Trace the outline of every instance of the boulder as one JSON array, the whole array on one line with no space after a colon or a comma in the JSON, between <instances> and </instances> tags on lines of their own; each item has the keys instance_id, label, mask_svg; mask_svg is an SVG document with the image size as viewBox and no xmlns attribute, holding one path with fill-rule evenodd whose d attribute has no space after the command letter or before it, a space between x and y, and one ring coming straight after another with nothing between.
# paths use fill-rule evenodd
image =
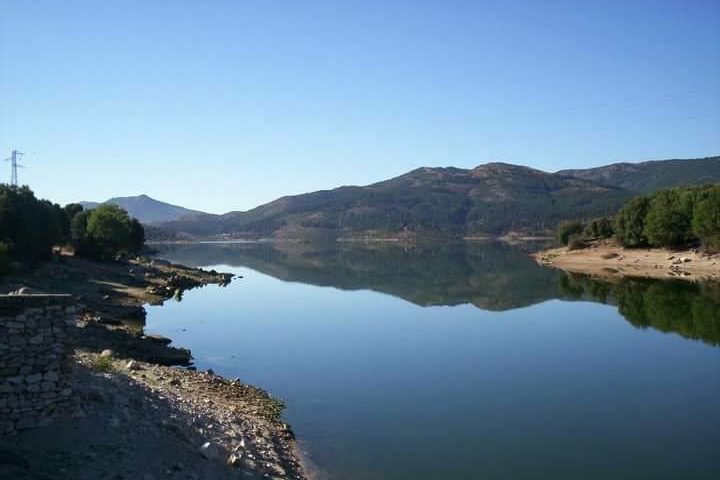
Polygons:
<instances>
[{"instance_id":1,"label":"boulder","mask_svg":"<svg viewBox=\"0 0 720 480\"><path fill-rule=\"evenodd\" d=\"M206 442L198 449L202 457L208 460L213 460L218 458L220 453L217 446L211 442Z\"/></svg>"}]
</instances>

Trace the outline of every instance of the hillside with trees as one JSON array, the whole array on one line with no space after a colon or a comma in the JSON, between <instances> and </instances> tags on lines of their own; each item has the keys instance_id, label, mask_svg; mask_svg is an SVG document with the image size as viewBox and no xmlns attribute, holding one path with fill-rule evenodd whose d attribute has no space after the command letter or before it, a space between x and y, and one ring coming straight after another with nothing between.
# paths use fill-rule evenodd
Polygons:
<instances>
[{"instance_id":1,"label":"hillside with trees","mask_svg":"<svg viewBox=\"0 0 720 480\"><path fill-rule=\"evenodd\" d=\"M650 161L635 163L618 163L596 168L569 170L562 170L557 173L617 187L640 193L648 193L664 188L688 185L698 185L720 181L720 156L697 159L681 159Z\"/></svg>"},{"instance_id":2,"label":"hillside with trees","mask_svg":"<svg viewBox=\"0 0 720 480\"><path fill-rule=\"evenodd\" d=\"M696 160L673 160L635 164L618 164L598 169L565 171L550 173L526 167L501 163L489 163L472 169L448 168L421 168L392 179L362 187L346 186L335 189L285 197L245 212L231 212L223 215L197 214L154 225L167 236L254 238L263 237L288 238L419 235L480 236L512 233L529 234L550 234L563 220L588 219L613 215L625 202L643 192L678 184L694 184L720 181L720 156Z\"/></svg>"},{"instance_id":3,"label":"hillside with trees","mask_svg":"<svg viewBox=\"0 0 720 480\"><path fill-rule=\"evenodd\" d=\"M605 218L584 222L576 220L563 223L559 228L557 234L558 240L572 249L581 248L587 241L614 236L621 245L628 247L651 247L678 248L698 245L709 251L720 251L720 184L664 189L649 195L638 196L628 201L617 213L612 220Z\"/></svg>"}]
</instances>

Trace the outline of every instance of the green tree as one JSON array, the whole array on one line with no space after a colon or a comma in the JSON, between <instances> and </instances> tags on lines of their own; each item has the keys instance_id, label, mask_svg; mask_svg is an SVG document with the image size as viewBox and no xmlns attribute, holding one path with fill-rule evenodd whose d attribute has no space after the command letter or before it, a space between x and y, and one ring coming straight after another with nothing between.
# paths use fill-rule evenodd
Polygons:
<instances>
[{"instance_id":1,"label":"green tree","mask_svg":"<svg viewBox=\"0 0 720 480\"><path fill-rule=\"evenodd\" d=\"M11 262L10 249L8 245L4 242L0 242L0 276L5 275L10 269Z\"/></svg>"},{"instance_id":2,"label":"green tree","mask_svg":"<svg viewBox=\"0 0 720 480\"><path fill-rule=\"evenodd\" d=\"M139 252L142 248L145 242L145 231L142 225L136 218L132 218L130 226L130 251L135 252Z\"/></svg>"},{"instance_id":3,"label":"green tree","mask_svg":"<svg viewBox=\"0 0 720 480\"><path fill-rule=\"evenodd\" d=\"M30 260L37 260L49 258L52 252L52 246L62 242L65 234L69 228L69 223L62 209L57 205L45 200L38 200L27 186L20 187L0 185L0 241L6 243L13 257Z\"/></svg>"},{"instance_id":4,"label":"green tree","mask_svg":"<svg viewBox=\"0 0 720 480\"><path fill-rule=\"evenodd\" d=\"M624 205L615 217L614 225L614 229L617 240L622 244L629 247L634 247L647 245L648 241L645 231L645 219L650 205L650 201L648 197L643 196L634 198Z\"/></svg>"},{"instance_id":5,"label":"green tree","mask_svg":"<svg viewBox=\"0 0 720 480\"><path fill-rule=\"evenodd\" d=\"M88 219L91 211L89 210L83 210L76 213L71 220L70 229L70 239L76 250L77 251L82 250L86 242L86 235Z\"/></svg>"},{"instance_id":6,"label":"green tree","mask_svg":"<svg viewBox=\"0 0 720 480\"><path fill-rule=\"evenodd\" d=\"M715 185L698 194L698 200L693 212L692 225L693 232L700 240L705 247L715 250L720 249L720 185Z\"/></svg>"},{"instance_id":7,"label":"green tree","mask_svg":"<svg viewBox=\"0 0 720 480\"><path fill-rule=\"evenodd\" d=\"M69 203L64 206L63 209L65 212L65 214L69 220L72 220L75 216L78 213L84 210L84 208L81 204L77 203Z\"/></svg>"},{"instance_id":8,"label":"green tree","mask_svg":"<svg viewBox=\"0 0 720 480\"><path fill-rule=\"evenodd\" d=\"M595 219L588 223L584 230L583 234L589 238L607 238L613 235L612 224L608 218L603 217L599 219Z\"/></svg>"},{"instance_id":9,"label":"green tree","mask_svg":"<svg viewBox=\"0 0 720 480\"><path fill-rule=\"evenodd\" d=\"M568 245L571 236L578 235L582 233L585 227L583 223L579 221L570 221L562 223L558 229L556 236L562 245Z\"/></svg>"},{"instance_id":10,"label":"green tree","mask_svg":"<svg viewBox=\"0 0 720 480\"><path fill-rule=\"evenodd\" d=\"M672 189L659 191L651 197L647 214L645 218L645 234L650 244L655 246L674 247L687 244L693 237L691 227L692 219L694 192L687 190Z\"/></svg>"},{"instance_id":11,"label":"green tree","mask_svg":"<svg viewBox=\"0 0 720 480\"><path fill-rule=\"evenodd\" d=\"M122 209L116 205L104 204L88 212L84 241L81 241L81 254L107 259L121 252L136 252L141 247L144 236L142 232L142 227L138 222L134 224L133 219ZM76 226L80 227L82 216Z\"/></svg>"}]
</instances>

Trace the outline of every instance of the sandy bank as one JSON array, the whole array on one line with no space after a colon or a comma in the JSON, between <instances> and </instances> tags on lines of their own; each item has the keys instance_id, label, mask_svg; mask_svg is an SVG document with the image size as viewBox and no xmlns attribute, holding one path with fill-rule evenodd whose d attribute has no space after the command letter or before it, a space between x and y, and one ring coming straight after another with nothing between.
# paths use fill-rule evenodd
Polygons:
<instances>
[{"instance_id":1,"label":"sandy bank","mask_svg":"<svg viewBox=\"0 0 720 480\"><path fill-rule=\"evenodd\" d=\"M639 248L635 249L624 248L611 241L592 242L587 248L575 250L564 248L556 248L538 252L532 255L541 265L553 267L572 272L581 273L604 277L630 276L662 279L667 278L679 278L693 281L708 280L720 280L720 254L709 255L694 249L676 250Z\"/></svg>"}]
</instances>

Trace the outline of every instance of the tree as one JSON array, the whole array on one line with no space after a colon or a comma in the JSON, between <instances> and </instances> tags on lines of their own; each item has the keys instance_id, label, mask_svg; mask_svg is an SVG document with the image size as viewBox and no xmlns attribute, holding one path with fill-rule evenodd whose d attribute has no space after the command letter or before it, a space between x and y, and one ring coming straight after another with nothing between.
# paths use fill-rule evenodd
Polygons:
<instances>
[{"instance_id":1,"label":"tree","mask_svg":"<svg viewBox=\"0 0 720 480\"><path fill-rule=\"evenodd\" d=\"M582 233L585 227L583 223L579 221L571 221L562 223L559 228L556 235L558 239L562 245L568 245L571 236L578 235Z\"/></svg>"},{"instance_id":2,"label":"tree","mask_svg":"<svg viewBox=\"0 0 720 480\"><path fill-rule=\"evenodd\" d=\"M145 233L144 229L142 225L136 218L132 218L130 226L130 251L137 252L141 250L145 242Z\"/></svg>"},{"instance_id":3,"label":"tree","mask_svg":"<svg viewBox=\"0 0 720 480\"><path fill-rule=\"evenodd\" d=\"M62 242L64 235L69 228L69 222L61 208L57 205L45 200L38 200L27 186L20 187L0 185L0 241L6 244L13 257L34 261L49 258L52 252L52 246Z\"/></svg>"},{"instance_id":4,"label":"tree","mask_svg":"<svg viewBox=\"0 0 720 480\"><path fill-rule=\"evenodd\" d=\"M81 204L77 203L68 203L70 204L66 204L63 208L68 219L72 220L75 216L78 213L84 210L84 208Z\"/></svg>"},{"instance_id":5,"label":"tree","mask_svg":"<svg viewBox=\"0 0 720 480\"><path fill-rule=\"evenodd\" d=\"M84 238L80 243L80 254L105 259L110 258L121 252L134 252L139 250L144 240L144 233L140 224L129 216L126 211L113 204L104 204L88 212ZM80 229L83 218L76 215L77 221L75 228Z\"/></svg>"},{"instance_id":6,"label":"tree","mask_svg":"<svg viewBox=\"0 0 720 480\"><path fill-rule=\"evenodd\" d=\"M698 195L699 198L693 212L692 225L693 232L700 240L705 247L715 250L720 249L720 185L715 185Z\"/></svg>"},{"instance_id":7,"label":"tree","mask_svg":"<svg viewBox=\"0 0 720 480\"><path fill-rule=\"evenodd\" d=\"M645 218L649 209L650 201L648 197L641 196L633 199L624 205L615 217L614 225L614 229L617 240L625 246L632 247L647 245L648 241L645 231Z\"/></svg>"},{"instance_id":8,"label":"tree","mask_svg":"<svg viewBox=\"0 0 720 480\"><path fill-rule=\"evenodd\" d=\"M596 219L592 220L585 228L583 233L586 237L591 238L607 238L612 236L613 232L611 223L608 218L602 217L604 218Z\"/></svg>"},{"instance_id":9,"label":"tree","mask_svg":"<svg viewBox=\"0 0 720 480\"><path fill-rule=\"evenodd\" d=\"M646 215L644 231L649 243L654 246L673 247L687 244L693 237L691 228L694 192L675 189L660 191L653 195L649 203L649 208Z\"/></svg>"},{"instance_id":10,"label":"tree","mask_svg":"<svg viewBox=\"0 0 720 480\"><path fill-rule=\"evenodd\" d=\"M88 219L91 211L89 210L83 210L76 213L71 220L70 229L70 239L77 252L81 251L86 242L86 235Z\"/></svg>"}]
</instances>

